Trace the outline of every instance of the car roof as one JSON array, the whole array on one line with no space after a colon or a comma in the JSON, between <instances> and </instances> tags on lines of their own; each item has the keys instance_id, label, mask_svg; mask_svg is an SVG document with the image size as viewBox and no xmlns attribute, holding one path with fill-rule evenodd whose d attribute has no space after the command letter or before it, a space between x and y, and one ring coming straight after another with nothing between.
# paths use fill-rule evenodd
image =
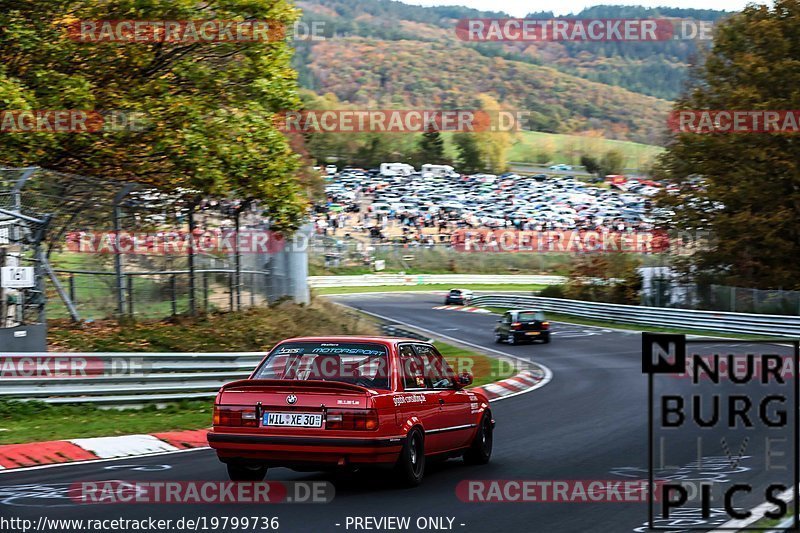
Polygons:
<instances>
[{"instance_id":1,"label":"car roof","mask_svg":"<svg viewBox=\"0 0 800 533\"><path fill-rule=\"evenodd\" d=\"M543 310L539 309L525 308L527 309L516 309L508 310L507 312L513 313L532 312L543 312L541 311Z\"/></svg>"},{"instance_id":2,"label":"car roof","mask_svg":"<svg viewBox=\"0 0 800 533\"><path fill-rule=\"evenodd\" d=\"M310 336L306 337L294 337L280 341L281 343L290 342L366 342L381 343L391 345L395 345L402 342L428 342L423 340L403 337L375 336Z\"/></svg>"}]
</instances>

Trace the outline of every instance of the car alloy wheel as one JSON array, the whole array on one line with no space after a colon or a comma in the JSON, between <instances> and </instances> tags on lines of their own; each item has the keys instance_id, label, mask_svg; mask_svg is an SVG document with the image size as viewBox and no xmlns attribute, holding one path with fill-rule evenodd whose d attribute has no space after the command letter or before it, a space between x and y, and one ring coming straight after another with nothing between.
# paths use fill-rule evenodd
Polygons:
<instances>
[{"instance_id":1,"label":"car alloy wheel","mask_svg":"<svg viewBox=\"0 0 800 533\"><path fill-rule=\"evenodd\" d=\"M493 445L493 431L491 419L491 414L485 413L481 420L478 431L469 449L464 454L464 461L468 464L479 465L488 463L491 457Z\"/></svg>"},{"instance_id":2,"label":"car alloy wheel","mask_svg":"<svg viewBox=\"0 0 800 533\"><path fill-rule=\"evenodd\" d=\"M412 487L420 484L424 476L425 466L426 460L424 452L424 438L422 433L418 428L414 428L409 433L404 444L396 467L399 481L406 487Z\"/></svg>"},{"instance_id":3,"label":"car alloy wheel","mask_svg":"<svg viewBox=\"0 0 800 533\"><path fill-rule=\"evenodd\" d=\"M509 345L513 345L516 344L516 339L514 334L508 334L507 338L507 342Z\"/></svg>"}]
</instances>

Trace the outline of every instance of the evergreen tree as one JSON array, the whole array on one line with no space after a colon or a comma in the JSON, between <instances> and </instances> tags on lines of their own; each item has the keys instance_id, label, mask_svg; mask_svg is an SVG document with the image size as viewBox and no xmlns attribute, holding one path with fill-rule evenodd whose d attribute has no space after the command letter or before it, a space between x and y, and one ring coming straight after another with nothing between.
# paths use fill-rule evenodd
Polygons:
<instances>
[{"instance_id":1,"label":"evergreen tree","mask_svg":"<svg viewBox=\"0 0 800 533\"><path fill-rule=\"evenodd\" d=\"M485 171L485 167L483 161L477 142L473 134L469 133L456 133L453 138L458 154L458 170L463 173L472 174Z\"/></svg>"},{"instance_id":2,"label":"evergreen tree","mask_svg":"<svg viewBox=\"0 0 800 533\"><path fill-rule=\"evenodd\" d=\"M446 164L448 161L445 155L444 146L444 140L438 130L434 125L430 125L422 135L419 142L418 159L421 164Z\"/></svg>"}]
</instances>

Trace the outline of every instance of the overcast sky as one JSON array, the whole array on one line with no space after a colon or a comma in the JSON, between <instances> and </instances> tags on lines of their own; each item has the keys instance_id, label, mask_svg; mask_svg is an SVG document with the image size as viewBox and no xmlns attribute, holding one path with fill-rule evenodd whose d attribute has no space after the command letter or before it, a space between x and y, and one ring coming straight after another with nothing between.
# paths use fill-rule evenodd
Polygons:
<instances>
[{"instance_id":1,"label":"overcast sky","mask_svg":"<svg viewBox=\"0 0 800 533\"><path fill-rule=\"evenodd\" d=\"M771 3L764 0L644 0L633 1L619 0L594 1L590 0L560 0L556 1L532 0L401 0L406 3L426 6L443 5L461 5L488 11L502 11L521 18L531 12L544 11L552 11L557 15L563 15L580 12L583 8L601 4L643 5L649 7L665 6L736 11L742 9L747 3Z\"/></svg>"}]
</instances>

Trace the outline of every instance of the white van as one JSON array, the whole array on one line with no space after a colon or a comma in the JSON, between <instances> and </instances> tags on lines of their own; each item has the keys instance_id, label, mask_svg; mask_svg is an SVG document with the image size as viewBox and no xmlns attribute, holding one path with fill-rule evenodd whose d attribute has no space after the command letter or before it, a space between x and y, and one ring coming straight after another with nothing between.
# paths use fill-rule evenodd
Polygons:
<instances>
[{"instance_id":1,"label":"white van","mask_svg":"<svg viewBox=\"0 0 800 533\"><path fill-rule=\"evenodd\" d=\"M382 163L380 166L380 174L384 176L408 176L416 171L415 170L414 167L410 165L402 163Z\"/></svg>"},{"instance_id":2,"label":"white van","mask_svg":"<svg viewBox=\"0 0 800 533\"><path fill-rule=\"evenodd\" d=\"M424 164L421 168L420 172L423 176L428 177L428 175L435 177L449 177L458 176L454 169L454 167L447 165Z\"/></svg>"}]
</instances>

